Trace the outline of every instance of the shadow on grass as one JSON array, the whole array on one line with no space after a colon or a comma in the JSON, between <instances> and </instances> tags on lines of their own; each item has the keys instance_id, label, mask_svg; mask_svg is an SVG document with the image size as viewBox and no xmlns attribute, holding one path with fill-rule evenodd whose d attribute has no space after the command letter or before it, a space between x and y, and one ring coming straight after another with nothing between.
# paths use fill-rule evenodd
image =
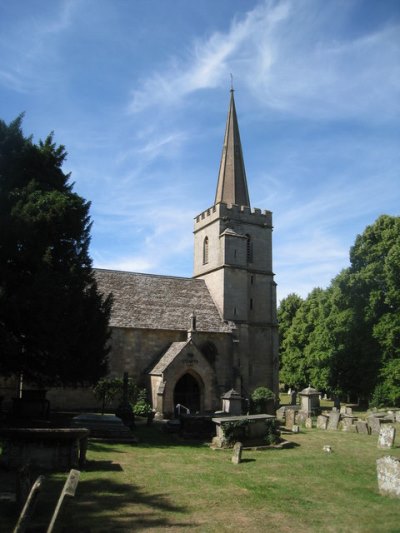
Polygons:
<instances>
[{"instance_id":1,"label":"shadow on grass","mask_svg":"<svg viewBox=\"0 0 400 533\"><path fill-rule=\"evenodd\" d=\"M183 515L188 511L185 507L172 503L163 494L147 492L141 488L132 484L123 483L110 479L99 478L79 481L75 497L66 499L56 524L58 531L72 531L76 533L88 533L104 531L133 531L151 528L169 528L176 530L182 527L192 526L190 522L176 521L176 515ZM57 474L46 479L30 524L27 532L45 533L65 481L65 474ZM0 502L0 513L2 517L0 523L0 532L7 532L12 531L16 524L18 517L15 505Z\"/></svg>"},{"instance_id":2,"label":"shadow on grass","mask_svg":"<svg viewBox=\"0 0 400 533\"><path fill-rule=\"evenodd\" d=\"M154 424L151 426L139 426L135 431L135 436L140 440L136 446L140 448L156 448L181 447L203 448L212 439L202 438L183 438L180 434L163 431L163 426L158 424Z\"/></svg>"},{"instance_id":3,"label":"shadow on grass","mask_svg":"<svg viewBox=\"0 0 400 533\"><path fill-rule=\"evenodd\" d=\"M149 493L139 487L132 484L120 483L110 479L101 479L97 480L85 480L79 485L77 495L73 503L73 520L71 515L64 513L63 520L63 531L92 531L121 530L134 531L149 528L177 528L190 526L190 523L176 522L174 514L182 514L186 513L186 508L172 503L162 494ZM77 524L83 529L76 529Z\"/></svg>"},{"instance_id":4,"label":"shadow on grass","mask_svg":"<svg viewBox=\"0 0 400 533\"><path fill-rule=\"evenodd\" d=\"M109 472L122 472L123 470L120 464L113 461L103 460L87 460L85 467L85 471L90 472L96 471Z\"/></svg>"},{"instance_id":5,"label":"shadow on grass","mask_svg":"<svg viewBox=\"0 0 400 533\"><path fill-rule=\"evenodd\" d=\"M89 444L88 448L90 451L99 452L105 452L109 453L110 452L114 453L125 454L127 450L123 450L119 449L117 444L113 444L105 442L93 441L92 442L89 438ZM133 444L134 447L137 444Z\"/></svg>"}]
</instances>

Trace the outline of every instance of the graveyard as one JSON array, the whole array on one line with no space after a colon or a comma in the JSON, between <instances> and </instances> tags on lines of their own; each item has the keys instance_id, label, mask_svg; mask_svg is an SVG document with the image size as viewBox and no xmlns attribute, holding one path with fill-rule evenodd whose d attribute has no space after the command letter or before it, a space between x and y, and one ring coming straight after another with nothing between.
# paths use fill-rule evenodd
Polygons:
<instances>
[{"instance_id":1,"label":"graveyard","mask_svg":"<svg viewBox=\"0 0 400 533\"><path fill-rule=\"evenodd\" d=\"M283 447L276 446L242 447L240 461L233 461L232 447L211 447L209 438L197 438L167 429L167 421L155 421L149 425L145 418L136 417L134 432L135 441L121 444L117 440L89 438L85 464L81 469L75 496L66 500L58 518L55 531L199 531L203 532L244 530L254 532L270 530L280 532L293 531L313 531L392 532L398 530L400 514L398 497L380 494L377 481L377 460L389 456L400 460L400 447L394 439L387 448L378 447L379 437L370 413L353 407L351 416L370 427L368 432L346 430L346 423L334 428L322 429L317 423L318 416L311 415L311 425L304 421L287 428L285 420L280 422L281 440L287 444ZM69 472L36 471L35 475L44 474L42 491L28 530L45 532ZM1 532L13 531L18 517L15 506L11 501L0 499ZM15 476L11 470L1 469L0 494L14 490ZM334 420L343 417L345 409L336 412L332 402L322 401L321 411ZM382 426L400 431L400 423L395 420L382 422ZM374 413L379 415L382 420L385 413ZM280 403L288 402L285 396Z\"/></svg>"}]
</instances>

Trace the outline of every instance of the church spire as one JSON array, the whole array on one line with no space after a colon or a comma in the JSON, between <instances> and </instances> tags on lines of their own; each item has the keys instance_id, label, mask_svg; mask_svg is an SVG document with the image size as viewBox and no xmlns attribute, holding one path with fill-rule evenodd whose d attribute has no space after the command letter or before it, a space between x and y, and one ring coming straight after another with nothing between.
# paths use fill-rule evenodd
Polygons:
<instances>
[{"instance_id":1,"label":"church spire","mask_svg":"<svg viewBox=\"0 0 400 533\"><path fill-rule=\"evenodd\" d=\"M215 204L221 203L234 204L250 207L250 203L242 150L234 99L234 91L231 87L231 91L230 103L227 120L222 154L215 200Z\"/></svg>"}]
</instances>

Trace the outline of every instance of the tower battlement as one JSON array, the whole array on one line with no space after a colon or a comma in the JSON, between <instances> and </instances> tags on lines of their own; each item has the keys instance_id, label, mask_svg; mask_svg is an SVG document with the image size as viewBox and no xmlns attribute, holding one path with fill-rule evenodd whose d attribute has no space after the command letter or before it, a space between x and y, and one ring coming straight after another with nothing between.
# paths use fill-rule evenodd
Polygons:
<instances>
[{"instance_id":1,"label":"tower battlement","mask_svg":"<svg viewBox=\"0 0 400 533\"><path fill-rule=\"evenodd\" d=\"M195 217L195 230L216 220L221 218L226 219L239 219L243 222L247 222L251 224L261 225L272 228L272 212L268 210L262 210L258 208L253 208L231 204L220 203L207 209Z\"/></svg>"}]
</instances>

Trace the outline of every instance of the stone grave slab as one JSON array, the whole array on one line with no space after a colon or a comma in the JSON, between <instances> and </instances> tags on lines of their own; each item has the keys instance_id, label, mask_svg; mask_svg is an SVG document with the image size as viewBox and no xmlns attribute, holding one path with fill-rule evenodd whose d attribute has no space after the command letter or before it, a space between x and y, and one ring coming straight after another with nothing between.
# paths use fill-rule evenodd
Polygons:
<instances>
[{"instance_id":1,"label":"stone grave slab","mask_svg":"<svg viewBox=\"0 0 400 533\"><path fill-rule=\"evenodd\" d=\"M321 415L317 417L317 428L320 429L326 430L328 425L328 420L329 420L328 416L322 415Z\"/></svg>"},{"instance_id":2,"label":"stone grave slab","mask_svg":"<svg viewBox=\"0 0 400 533\"><path fill-rule=\"evenodd\" d=\"M312 429L313 425L313 422L311 417L307 417L305 421L305 425L306 429Z\"/></svg>"},{"instance_id":3,"label":"stone grave slab","mask_svg":"<svg viewBox=\"0 0 400 533\"><path fill-rule=\"evenodd\" d=\"M367 420L368 424L370 428L370 433L373 434L378 434L380 433L381 425L381 418L380 418L373 416L369 416Z\"/></svg>"},{"instance_id":4,"label":"stone grave slab","mask_svg":"<svg viewBox=\"0 0 400 533\"><path fill-rule=\"evenodd\" d=\"M293 426L295 422L295 419L296 411L292 409L287 409L285 412L285 424L286 428L291 429L292 429Z\"/></svg>"},{"instance_id":5,"label":"stone grave slab","mask_svg":"<svg viewBox=\"0 0 400 533\"><path fill-rule=\"evenodd\" d=\"M365 434L369 434L369 429L368 425L366 421L357 421L356 424L356 431L359 433Z\"/></svg>"},{"instance_id":6,"label":"stone grave slab","mask_svg":"<svg viewBox=\"0 0 400 533\"><path fill-rule=\"evenodd\" d=\"M72 419L72 427L88 428L90 432L90 438L106 439L121 442L135 443L137 440L129 428L124 424L120 418L112 414L84 413L77 416Z\"/></svg>"},{"instance_id":7,"label":"stone grave slab","mask_svg":"<svg viewBox=\"0 0 400 533\"><path fill-rule=\"evenodd\" d=\"M386 456L377 460L377 476L379 492L383 495L389 495L391 496L400 497L400 460L391 456Z\"/></svg>"},{"instance_id":8,"label":"stone grave slab","mask_svg":"<svg viewBox=\"0 0 400 533\"><path fill-rule=\"evenodd\" d=\"M340 417L340 413L337 411L332 411L329 416L328 426L327 429L330 430L337 430L338 428Z\"/></svg>"},{"instance_id":9,"label":"stone grave slab","mask_svg":"<svg viewBox=\"0 0 400 533\"><path fill-rule=\"evenodd\" d=\"M378 448L389 449L387 448L392 448L394 444L396 431L395 427L390 425L385 425L381 427L378 440Z\"/></svg>"},{"instance_id":10,"label":"stone grave slab","mask_svg":"<svg viewBox=\"0 0 400 533\"><path fill-rule=\"evenodd\" d=\"M342 419L342 431L349 432L355 432L356 430L355 424L354 424L357 419L356 417L345 415Z\"/></svg>"},{"instance_id":11,"label":"stone grave slab","mask_svg":"<svg viewBox=\"0 0 400 533\"><path fill-rule=\"evenodd\" d=\"M303 412L304 411L300 411L297 413L296 420L297 425L301 426L305 426L306 420L308 417L307 413Z\"/></svg>"},{"instance_id":12,"label":"stone grave slab","mask_svg":"<svg viewBox=\"0 0 400 533\"><path fill-rule=\"evenodd\" d=\"M240 442L236 442L234 445L233 449L232 462L234 464L239 464L241 463L241 459L243 447L243 444Z\"/></svg>"}]
</instances>

